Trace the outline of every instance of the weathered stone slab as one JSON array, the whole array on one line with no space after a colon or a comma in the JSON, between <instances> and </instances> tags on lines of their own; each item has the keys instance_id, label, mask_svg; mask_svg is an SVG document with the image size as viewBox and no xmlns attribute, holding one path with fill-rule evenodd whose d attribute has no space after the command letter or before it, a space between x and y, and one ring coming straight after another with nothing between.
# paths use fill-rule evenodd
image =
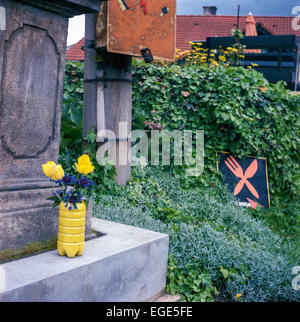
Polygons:
<instances>
[{"instance_id":1,"label":"weathered stone slab","mask_svg":"<svg viewBox=\"0 0 300 322\"><path fill-rule=\"evenodd\" d=\"M96 11L101 1L91 0L18 1L0 0L0 6L5 15L5 28L0 29L0 184L0 251L7 248L14 249L38 240L44 240L54 237L57 232L57 209L51 210L51 203L44 199L51 194L49 181L42 172L41 164L51 161L57 162L59 149L61 113L68 26L68 17L75 14L79 14Z\"/></svg>"},{"instance_id":2,"label":"weathered stone slab","mask_svg":"<svg viewBox=\"0 0 300 322\"><path fill-rule=\"evenodd\" d=\"M120 302L151 301L157 299L163 294L165 289L169 239L167 235L138 228L93 218L93 229L107 235L87 242L83 256L73 258L61 257L54 251L0 265L2 276L4 271L4 287L0 288L0 301L45 301L49 302L58 301L74 302L81 301Z\"/></svg>"},{"instance_id":3,"label":"weathered stone slab","mask_svg":"<svg viewBox=\"0 0 300 322\"><path fill-rule=\"evenodd\" d=\"M0 147L0 181L16 179L34 179L42 178L47 181L41 170L41 164L55 158L53 161L57 161L58 151L61 110L67 33L68 23L67 19L29 6L20 4L14 1L6 1L0 0L0 5L6 8L7 23L5 31L0 32L0 82L1 86L0 103L1 108Z\"/></svg>"}]
</instances>

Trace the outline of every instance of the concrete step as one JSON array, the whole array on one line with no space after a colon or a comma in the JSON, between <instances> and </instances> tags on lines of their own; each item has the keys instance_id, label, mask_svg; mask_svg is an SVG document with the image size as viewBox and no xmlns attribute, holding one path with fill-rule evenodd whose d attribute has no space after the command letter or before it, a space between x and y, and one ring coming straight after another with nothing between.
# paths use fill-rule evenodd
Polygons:
<instances>
[{"instance_id":1,"label":"concrete step","mask_svg":"<svg viewBox=\"0 0 300 322\"><path fill-rule=\"evenodd\" d=\"M140 302L147 302L164 294L166 279L169 240L168 235L158 233L151 231L94 218L92 218L92 230L105 236L87 241L83 255L72 258L58 255L57 250L13 261L0 265L0 302Z\"/></svg>"}]
</instances>

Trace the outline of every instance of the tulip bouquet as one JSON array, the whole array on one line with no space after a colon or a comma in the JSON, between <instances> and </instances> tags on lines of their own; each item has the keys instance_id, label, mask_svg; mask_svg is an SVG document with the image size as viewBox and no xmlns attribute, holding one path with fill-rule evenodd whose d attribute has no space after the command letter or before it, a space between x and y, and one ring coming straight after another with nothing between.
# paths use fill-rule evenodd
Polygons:
<instances>
[{"instance_id":1,"label":"tulip bouquet","mask_svg":"<svg viewBox=\"0 0 300 322\"><path fill-rule=\"evenodd\" d=\"M53 184L53 188L54 192L53 196L46 199L54 202L53 208L57 207L61 202L65 203L65 207L68 207L69 210L73 209L77 209L77 204L82 203L84 198L83 191L89 189L93 189L94 183L84 175L87 175L93 171L94 167L92 164L88 155L85 154L78 158L78 162L74 166L78 174L76 175L71 175L65 174L63 169L61 165L56 165L54 162L50 161L42 165L42 168L45 175L50 178L50 180Z\"/></svg>"}]
</instances>

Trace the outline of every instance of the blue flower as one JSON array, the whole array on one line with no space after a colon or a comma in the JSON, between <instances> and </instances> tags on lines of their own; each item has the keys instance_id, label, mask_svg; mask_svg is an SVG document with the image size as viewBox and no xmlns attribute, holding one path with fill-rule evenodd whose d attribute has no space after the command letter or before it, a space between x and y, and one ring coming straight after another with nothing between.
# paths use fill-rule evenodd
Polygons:
<instances>
[{"instance_id":1,"label":"blue flower","mask_svg":"<svg viewBox=\"0 0 300 322\"><path fill-rule=\"evenodd\" d=\"M84 177L81 177L79 180L79 184L85 188L87 188L90 184L89 179Z\"/></svg>"},{"instance_id":2,"label":"blue flower","mask_svg":"<svg viewBox=\"0 0 300 322\"><path fill-rule=\"evenodd\" d=\"M62 180L63 184L68 185L72 182L72 176L68 175L65 175Z\"/></svg>"}]
</instances>

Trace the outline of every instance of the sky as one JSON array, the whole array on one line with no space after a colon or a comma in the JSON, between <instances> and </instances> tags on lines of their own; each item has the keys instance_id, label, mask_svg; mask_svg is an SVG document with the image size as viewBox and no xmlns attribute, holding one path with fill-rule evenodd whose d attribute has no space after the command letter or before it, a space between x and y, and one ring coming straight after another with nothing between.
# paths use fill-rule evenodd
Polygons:
<instances>
[{"instance_id":1,"label":"sky","mask_svg":"<svg viewBox=\"0 0 300 322\"><path fill-rule=\"evenodd\" d=\"M275 16L290 16L293 7L300 6L300 0L177 0L177 13L186 15L193 14L202 14L203 10L202 9L203 6L217 6L217 15L237 15L237 9L239 3L241 12L240 10L241 15L247 15L251 11L254 16L262 15Z\"/></svg>"},{"instance_id":2,"label":"sky","mask_svg":"<svg viewBox=\"0 0 300 322\"><path fill-rule=\"evenodd\" d=\"M203 12L202 6L217 6L217 15L236 15L238 4L240 4L240 15L247 15L251 11L254 16L264 15L271 16L291 16L293 7L300 6L300 0L177 0L177 14L182 15L201 15ZM84 37L84 14L70 19L69 27L68 46L77 42ZM299 15L300 13L300 7L299 9Z\"/></svg>"}]
</instances>

